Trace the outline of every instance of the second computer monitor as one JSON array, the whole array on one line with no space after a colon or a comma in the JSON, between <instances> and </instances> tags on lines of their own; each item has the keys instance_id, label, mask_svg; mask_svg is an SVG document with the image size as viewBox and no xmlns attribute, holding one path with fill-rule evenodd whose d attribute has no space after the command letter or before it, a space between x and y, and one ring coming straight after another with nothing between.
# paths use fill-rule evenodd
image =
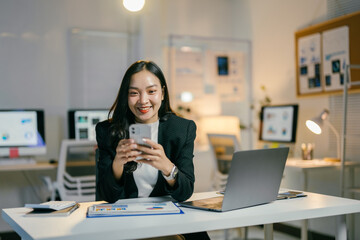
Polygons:
<instances>
[{"instance_id":1,"label":"second computer monitor","mask_svg":"<svg viewBox=\"0 0 360 240\"><path fill-rule=\"evenodd\" d=\"M72 109L68 111L68 122L69 138L79 140L83 139L90 140L96 140L95 131L95 127L98 122L102 121L107 119L109 111L108 109Z\"/></svg>"},{"instance_id":2,"label":"second computer monitor","mask_svg":"<svg viewBox=\"0 0 360 240\"><path fill-rule=\"evenodd\" d=\"M273 142L294 143L296 140L296 134L298 114L298 104L290 104L284 105L263 106L261 110L260 119L260 129L259 140L264 141Z\"/></svg>"}]
</instances>

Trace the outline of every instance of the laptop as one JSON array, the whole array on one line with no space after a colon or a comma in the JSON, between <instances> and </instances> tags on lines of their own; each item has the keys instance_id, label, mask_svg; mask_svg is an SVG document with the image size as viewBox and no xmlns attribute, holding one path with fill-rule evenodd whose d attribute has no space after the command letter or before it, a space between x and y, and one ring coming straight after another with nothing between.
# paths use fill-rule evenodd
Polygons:
<instances>
[{"instance_id":1,"label":"laptop","mask_svg":"<svg viewBox=\"0 0 360 240\"><path fill-rule=\"evenodd\" d=\"M262 149L242 151L238 151L233 154L232 160L225 191L223 196L221 196L191 201L179 202L180 206L213 211L222 212L264 204L271 202L277 199L279 189L289 150L288 146L282 148Z\"/></svg>"}]
</instances>

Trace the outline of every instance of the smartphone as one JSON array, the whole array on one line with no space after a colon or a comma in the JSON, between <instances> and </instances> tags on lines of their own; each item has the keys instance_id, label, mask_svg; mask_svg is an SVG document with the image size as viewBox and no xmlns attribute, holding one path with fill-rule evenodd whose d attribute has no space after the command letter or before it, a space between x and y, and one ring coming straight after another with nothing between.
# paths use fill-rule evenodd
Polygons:
<instances>
[{"instance_id":1,"label":"smartphone","mask_svg":"<svg viewBox=\"0 0 360 240\"><path fill-rule=\"evenodd\" d=\"M131 139L134 139L137 144L148 146L151 147L143 141L143 138L146 138L151 139L151 128L149 125L143 124L131 124L129 128L129 134Z\"/></svg>"}]
</instances>

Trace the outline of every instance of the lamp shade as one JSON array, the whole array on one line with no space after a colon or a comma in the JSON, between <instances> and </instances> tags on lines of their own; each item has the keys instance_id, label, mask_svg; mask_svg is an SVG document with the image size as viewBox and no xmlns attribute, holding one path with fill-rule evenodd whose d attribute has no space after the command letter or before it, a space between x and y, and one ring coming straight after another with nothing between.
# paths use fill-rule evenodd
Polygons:
<instances>
[{"instance_id":1,"label":"lamp shade","mask_svg":"<svg viewBox=\"0 0 360 240\"><path fill-rule=\"evenodd\" d=\"M317 117L306 121L306 125L310 131L311 130L313 133L317 134L321 134L322 132L322 127L329 114L329 111L326 109L324 109L322 113Z\"/></svg>"},{"instance_id":2,"label":"lamp shade","mask_svg":"<svg viewBox=\"0 0 360 240\"><path fill-rule=\"evenodd\" d=\"M322 123L322 122L317 119L306 120L306 125L310 131L311 130L313 133L317 134L321 134L322 132L322 127L321 129Z\"/></svg>"}]
</instances>

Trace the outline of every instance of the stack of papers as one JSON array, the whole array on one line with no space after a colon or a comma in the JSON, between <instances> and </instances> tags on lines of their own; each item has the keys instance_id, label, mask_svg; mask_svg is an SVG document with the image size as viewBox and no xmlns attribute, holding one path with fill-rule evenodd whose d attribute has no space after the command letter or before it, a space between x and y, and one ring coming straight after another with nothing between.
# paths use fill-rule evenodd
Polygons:
<instances>
[{"instance_id":1,"label":"stack of papers","mask_svg":"<svg viewBox=\"0 0 360 240\"><path fill-rule=\"evenodd\" d=\"M128 216L147 215L151 215L174 214L181 214L184 212L170 200L165 202L153 202L149 203L143 202L132 202L125 204L126 203L104 204L100 204L91 206L88 208L87 217L96 217L119 216Z\"/></svg>"}]
</instances>

